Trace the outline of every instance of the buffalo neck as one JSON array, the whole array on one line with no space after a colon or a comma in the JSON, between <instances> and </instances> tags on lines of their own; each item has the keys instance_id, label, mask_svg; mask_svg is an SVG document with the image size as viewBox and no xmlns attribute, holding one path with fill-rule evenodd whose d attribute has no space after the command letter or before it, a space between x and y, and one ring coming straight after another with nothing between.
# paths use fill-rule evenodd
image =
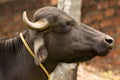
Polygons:
<instances>
[{"instance_id":1,"label":"buffalo neck","mask_svg":"<svg viewBox=\"0 0 120 80\"><path fill-rule=\"evenodd\" d=\"M19 35L18 35L14 37L9 39L4 39L0 40L0 47L1 45L0 50L0 69L2 69L2 71L1 71L3 75L7 75L5 76L3 76L3 80L7 80L6 78L10 77L9 78L9 80L14 80L13 77L17 77L16 80L18 80L19 77L22 80L24 80L24 78L27 79L31 80L32 79L28 79L32 77L33 79L33 76L35 80L39 79L43 80L41 79L47 80L47 76L46 76L41 68L34 63L34 59L33 58L29 53L22 42ZM53 71L57 64L51 64L49 61L49 60L46 61L42 64L45 66L49 73L51 73ZM27 31L23 33L23 35L25 39L28 43L32 50L33 50L33 45L31 44L33 44L32 40L29 40L29 35ZM9 77L6 77L7 76Z\"/></svg>"},{"instance_id":2,"label":"buffalo neck","mask_svg":"<svg viewBox=\"0 0 120 80\"><path fill-rule=\"evenodd\" d=\"M23 51L24 47L25 48L21 40L19 35L16 36L12 38L6 39L1 39L0 41L0 45L1 47L0 48L1 54L4 53L4 55L8 56L9 54L9 56L12 55L10 56L17 55L22 51ZM24 33L25 39L26 37L26 33ZM28 41L28 40L27 39L27 41Z\"/></svg>"}]
</instances>

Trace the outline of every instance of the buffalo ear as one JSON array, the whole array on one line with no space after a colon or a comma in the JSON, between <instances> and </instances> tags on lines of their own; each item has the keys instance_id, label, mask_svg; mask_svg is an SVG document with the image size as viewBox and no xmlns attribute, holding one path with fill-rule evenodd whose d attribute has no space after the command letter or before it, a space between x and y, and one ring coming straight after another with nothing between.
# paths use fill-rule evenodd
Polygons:
<instances>
[{"instance_id":1,"label":"buffalo ear","mask_svg":"<svg viewBox=\"0 0 120 80\"><path fill-rule=\"evenodd\" d=\"M35 58L35 62L37 66L38 65L46 59L48 54L47 49L45 47L43 38L39 38L35 40L34 45Z\"/></svg>"}]
</instances>

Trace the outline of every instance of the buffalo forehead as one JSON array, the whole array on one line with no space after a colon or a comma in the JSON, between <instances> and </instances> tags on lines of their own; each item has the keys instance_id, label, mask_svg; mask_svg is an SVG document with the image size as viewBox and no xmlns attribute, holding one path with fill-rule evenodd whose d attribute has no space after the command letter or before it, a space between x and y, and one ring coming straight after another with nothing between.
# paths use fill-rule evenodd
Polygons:
<instances>
[{"instance_id":1,"label":"buffalo forehead","mask_svg":"<svg viewBox=\"0 0 120 80\"><path fill-rule=\"evenodd\" d=\"M38 20L41 18L46 18L55 19L56 21L56 18L61 18L62 20L62 18L66 20L70 19L70 17L64 12L54 7L46 7L42 8L36 11L33 16L33 21L37 21Z\"/></svg>"}]
</instances>

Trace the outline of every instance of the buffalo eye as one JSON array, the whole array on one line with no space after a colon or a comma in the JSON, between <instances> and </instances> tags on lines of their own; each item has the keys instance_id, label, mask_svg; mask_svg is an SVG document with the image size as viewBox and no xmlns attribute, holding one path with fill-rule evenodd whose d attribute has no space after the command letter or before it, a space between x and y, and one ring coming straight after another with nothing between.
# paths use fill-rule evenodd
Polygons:
<instances>
[{"instance_id":1,"label":"buffalo eye","mask_svg":"<svg viewBox=\"0 0 120 80\"><path fill-rule=\"evenodd\" d=\"M76 22L72 21L68 21L66 22L67 26L74 26L74 23Z\"/></svg>"},{"instance_id":2,"label":"buffalo eye","mask_svg":"<svg viewBox=\"0 0 120 80\"><path fill-rule=\"evenodd\" d=\"M70 31L73 25L70 21L65 23L60 23L56 25L54 25L53 31L56 33L60 34L64 34Z\"/></svg>"}]
</instances>

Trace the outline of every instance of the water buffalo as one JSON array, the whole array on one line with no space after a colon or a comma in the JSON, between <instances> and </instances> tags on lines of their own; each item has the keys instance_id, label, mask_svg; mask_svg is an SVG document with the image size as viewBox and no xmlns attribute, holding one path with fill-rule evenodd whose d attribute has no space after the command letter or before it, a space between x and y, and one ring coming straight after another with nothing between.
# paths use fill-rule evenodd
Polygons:
<instances>
[{"instance_id":1,"label":"water buffalo","mask_svg":"<svg viewBox=\"0 0 120 80\"><path fill-rule=\"evenodd\" d=\"M0 42L0 80L47 80L47 77L38 65L40 63L42 63L48 71L50 73L52 72L58 63L63 62L69 63L86 61L91 59L96 56L104 56L108 54L108 53L112 48L114 41L114 39L108 35L94 29L82 23L79 24L72 18L64 12L54 7L45 7L38 10L34 13L33 17L33 21L29 21L27 17L26 12L23 13L23 20L26 25L27 29L24 31L22 33L25 39L28 43L32 50L35 54L35 58L33 60L33 58L25 47L19 35L16 35L15 37L8 39L1 39Z\"/></svg>"}]
</instances>

